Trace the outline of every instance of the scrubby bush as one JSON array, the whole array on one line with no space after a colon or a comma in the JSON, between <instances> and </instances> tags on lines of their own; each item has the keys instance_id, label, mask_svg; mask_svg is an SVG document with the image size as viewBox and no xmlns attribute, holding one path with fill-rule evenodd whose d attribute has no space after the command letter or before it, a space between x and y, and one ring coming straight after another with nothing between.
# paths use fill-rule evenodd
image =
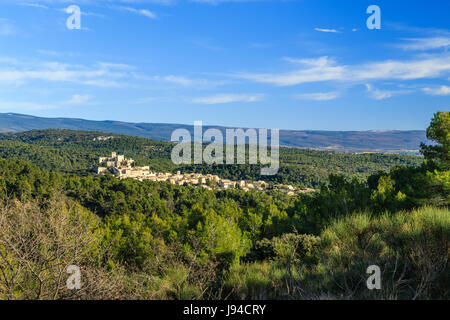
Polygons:
<instances>
[{"instance_id":1,"label":"scrubby bush","mask_svg":"<svg viewBox=\"0 0 450 320\"><path fill-rule=\"evenodd\" d=\"M99 263L99 247L100 239L95 229L99 222L98 218L79 205L64 198L58 200L50 199L44 207L36 202L22 203L16 200L9 201L1 208L0 217L0 299L44 299L113 298L119 291L117 285L121 279L113 279ZM68 265L76 265L83 271L82 290L68 290L66 284Z\"/></svg>"},{"instance_id":2,"label":"scrubby bush","mask_svg":"<svg viewBox=\"0 0 450 320\"><path fill-rule=\"evenodd\" d=\"M378 217L372 217L368 213L356 214L338 221L324 231L322 237L324 243L323 256L323 261L329 283L329 289L339 297L346 298L422 299L433 298L448 298L450 285L448 276L450 272L448 265L450 237L450 213L448 209L441 209L430 207L426 207L408 212L403 212L393 215L388 214ZM382 290L367 290L366 283L367 276L366 268L371 265L378 265L382 272Z\"/></svg>"}]
</instances>

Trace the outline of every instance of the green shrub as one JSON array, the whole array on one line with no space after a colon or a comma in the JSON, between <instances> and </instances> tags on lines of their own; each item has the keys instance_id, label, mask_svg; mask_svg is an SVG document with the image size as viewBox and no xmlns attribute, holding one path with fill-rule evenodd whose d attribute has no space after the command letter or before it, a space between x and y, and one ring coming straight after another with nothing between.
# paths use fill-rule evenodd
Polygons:
<instances>
[{"instance_id":1,"label":"green shrub","mask_svg":"<svg viewBox=\"0 0 450 320\"><path fill-rule=\"evenodd\" d=\"M410 299L449 298L448 266L450 231L450 213L448 209L441 209L430 207L425 207L409 212L403 212L393 215L386 214L382 216L374 218L367 214L356 214L338 221L325 230L321 235L324 246L322 256L330 291L343 298L369 298ZM365 283L367 278L366 268L371 265L378 265L382 271L382 290L368 290Z\"/></svg>"}]
</instances>

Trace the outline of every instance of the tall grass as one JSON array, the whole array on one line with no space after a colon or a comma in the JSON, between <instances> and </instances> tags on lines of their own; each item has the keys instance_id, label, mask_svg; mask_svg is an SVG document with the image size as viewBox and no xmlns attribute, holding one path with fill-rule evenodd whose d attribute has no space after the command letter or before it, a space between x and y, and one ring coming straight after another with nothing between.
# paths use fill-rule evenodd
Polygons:
<instances>
[{"instance_id":1,"label":"tall grass","mask_svg":"<svg viewBox=\"0 0 450 320\"><path fill-rule=\"evenodd\" d=\"M338 220L322 232L316 254L320 257L319 262L313 265L301 259L297 260L296 264L287 268L283 265L281 257L275 257L272 261L254 262L245 264L231 270L225 284L235 298L246 299L266 298L291 299L449 299L450 271L448 266L450 235L450 211L444 208L424 207L413 211L375 216L370 213L357 213ZM365 282L369 276L366 271L369 265L378 265L381 270L381 290L369 290Z\"/></svg>"}]
</instances>

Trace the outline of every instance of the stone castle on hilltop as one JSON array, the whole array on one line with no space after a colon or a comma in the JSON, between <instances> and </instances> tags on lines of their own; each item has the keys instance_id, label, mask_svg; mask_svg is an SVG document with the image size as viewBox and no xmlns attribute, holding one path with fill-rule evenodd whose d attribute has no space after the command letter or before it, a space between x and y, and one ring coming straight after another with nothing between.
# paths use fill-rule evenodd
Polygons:
<instances>
[{"instance_id":1,"label":"stone castle on hilltop","mask_svg":"<svg viewBox=\"0 0 450 320\"><path fill-rule=\"evenodd\" d=\"M124 155L119 155L115 152L112 152L111 157L99 157L99 165L97 168L97 174L109 172L121 179L126 178L139 178L154 175L150 170L149 166L137 167L133 166L135 160L131 159L127 159Z\"/></svg>"},{"instance_id":2,"label":"stone castle on hilltop","mask_svg":"<svg viewBox=\"0 0 450 320\"><path fill-rule=\"evenodd\" d=\"M220 178L216 175L209 174L187 173L182 174L178 170L176 174L153 172L149 169L149 165L140 167L134 166L134 159L126 159L124 155L119 155L115 152L112 152L111 157L99 157L98 166L96 169L97 174L111 173L120 179L131 178L139 180L164 181L177 185L183 185L188 184L197 185L203 188L210 189L217 187L225 189L233 189L238 188L245 191L254 190L263 191L269 189L269 184L264 181L249 181L245 180L235 181ZM272 187L281 191L288 195L294 195L297 193L301 193L315 191L312 189L299 189L290 185L278 184Z\"/></svg>"}]
</instances>

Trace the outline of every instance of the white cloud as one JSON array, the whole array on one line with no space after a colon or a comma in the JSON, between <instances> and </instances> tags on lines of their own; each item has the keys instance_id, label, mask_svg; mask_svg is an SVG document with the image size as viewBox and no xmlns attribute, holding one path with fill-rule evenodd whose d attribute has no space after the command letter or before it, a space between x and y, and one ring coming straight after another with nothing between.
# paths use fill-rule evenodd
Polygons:
<instances>
[{"instance_id":1,"label":"white cloud","mask_svg":"<svg viewBox=\"0 0 450 320\"><path fill-rule=\"evenodd\" d=\"M301 65L302 67L293 71L275 74L271 73L260 74L256 73L239 73L235 75L236 77L256 82L273 84L277 86L289 86L307 83L329 81L352 82L364 82L368 80L410 80L428 78L435 78L450 72L450 55L433 55L404 61L388 60L357 65L340 65L328 57L321 57L313 59L294 59L288 58L287 61Z\"/></svg>"},{"instance_id":2,"label":"white cloud","mask_svg":"<svg viewBox=\"0 0 450 320\"><path fill-rule=\"evenodd\" d=\"M411 90L381 90L374 87L370 84L365 84L367 90L372 98L377 100L381 100L393 97L395 95L401 94L405 94L411 92Z\"/></svg>"},{"instance_id":3,"label":"white cloud","mask_svg":"<svg viewBox=\"0 0 450 320\"><path fill-rule=\"evenodd\" d=\"M128 70L135 70L136 68L137 67L128 64L118 63L103 62L99 62L98 65L100 68L108 70L109 69Z\"/></svg>"},{"instance_id":4,"label":"white cloud","mask_svg":"<svg viewBox=\"0 0 450 320\"><path fill-rule=\"evenodd\" d=\"M218 94L212 96L195 98L190 100L192 103L205 104L220 104L238 102L256 102L262 100L262 95L256 94L258 95L250 94Z\"/></svg>"},{"instance_id":5,"label":"white cloud","mask_svg":"<svg viewBox=\"0 0 450 320\"><path fill-rule=\"evenodd\" d=\"M286 58L289 62L293 62L305 66L304 68L290 72L279 74L262 74L242 73L237 75L237 77L257 82L270 83L279 86L288 86L311 82L334 80L339 80L345 78L345 66L337 66L333 60L327 57L321 57L316 59L294 59Z\"/></svg>"},{"instance_id":6,"label":"white cloud","mask_svg":"<svg viewBox=\"0 0 450 320\"><path fill-rule=\"evenodd\" d=\"M48 7L44 5L38 3L30 2L22 2L24 3L19 3L20 6L25 6L39 8L44 9L48 9Z\"/></svg>"},{"instance_id":7,"label":"white cloud","mask_svg":"<svg viewBox=\"0 0 450 320\"><path fill-rule=\"evenodd\" d=\"M377 100L380 100L392 97L393 94L389 91L383 91L375 88L371 85L370 84L366 84L367 91L370 92L372 97Z\"/></svg>"},{"instance_id":8,"label":"white cloud","mask_svg":"<svg viewBox=\"0 0 450 320\"><path fill-rule=\"evenodd\" d=\"M161 77L156 76L155 79L161 79L165 81L173 83L184 86L190 86L195 84L198 83L198 80L191 79L186 77L171 75L167 76Z\"/></svg>"},{"instance_id":9,"label":"white cloud","mask_svg":"<svg viewBox=\"0 0 450 320\"><path fill-rule=\"evenodd\" d=\"M443 85L443 86L436 88L423 88L422 90L428 94L433 95L445 96L450 95L450 86Z\"/></svg>"},{"instance_id":10,"label":"white cloud","mask_svg":"<svg viewBox=\"0 0 450 320\"><path fill-rule=\"evenodd\" d=\"M156 81L160 81L170 83L184 87L200 88L204 88L213 87L221 85L226 84L226 81L215 81L206 79L196 78L191 78L183 76L171 75L165 76L155 76L151 78Z\"/></svg>"},{"instance_id":11,"label":"white cloud","mask_svg":"<svg viewBox=\"0 0 450 320\"><path fill-rule=\"evenodd\" d=\"M294 98L299 99L303 99L321 101L326 101L333 100L339 97L339 93L337 92L322 92L318 93L308 93L295 95Z\"/></svg>"},{"instance_id":12,"label":"white cloud","mask_svg":"<svg viewBox=\"0 0 450 320\"><path fill-rule=\"evenodd\" d=\"M319 28L314 28L315 31L323 32L328 33L341 33L335 29Z\"/></svg>"},{"instance_id":13,"label":"white cloud","mask_svg":"<svg viewBox=\"0 0 450 320\"><path fill-rule=\"evenodd\" d=\"M60 82L72 83L106 88L111 87L126 87L131 83L135 84L139 81L154 81L166 84L170 84L182 87L187 87L195 89L202 89L220 86L232 82L223 80L212 80L205 78L192 78L178 75L152 76L147 76L140 73L135 66L122 63L100 62L93 65L79 65L62 63L55 61L46 62L26 61L0 56L0 85L7 84L18 86L34 81ZM66 56L66 53L38 50L39 53L52 57Z\"/></svg>"},{"instance_id":14,"label":"white cloud","mask_svg":"<svg viewBox=\"0 0 450 320\"><path fill-rule=\"evenodd\" d=\"M423 51L444 48L448 48L450 45L450 37L446 36L440 36L438 37L423 38L407 39L403 39L409 42L408 43L402 44L397 46L405 50L414 50Z\"/></svg>"},{"instance_id":15,"label":"white cloud","mask_svg":"<svg viewBox=\"0 0 450 320\"><path fill-rule=\"evenodd\" d=\"M14 66L8 65L5 67L0 67L0 83L9 83L19 85L23 84L24 82L36 80L40 81L59 82L66 82L105 87L117 87L125 85L129 83L121 80L137 77L133 69L134 67L122 64L106 63L103 62L91 67L65 64L57 62L42 62L36 64L22 63Z\"/></svg>"},{"instance_id":16,"label":"white cloud","mask_svg":"<svg viewBox=\"0 0 450 320\"><path fill-rule=\"evenodd\" d=\"M156 19L157 18L156 14L146 9L137 9L130 7L123 7L123 6L119 8L121 9L135 14L136 14L144 16L152 19Z\"/></svg>"},{"instance_id":17,"label":"white cloud","mask_svg":"<svg viewBox=\"0 0 450 320\"><path fill-rule=\"evenodd\" d=\"M371 63L364 65L354 67L349 76L360 80L373 79L386 79L409 80L438 77L443 74L450 71L450 55L445 56L429 56L418 59L406 61L400 61L390 60L379 62Z\"/></svg>"},{"instance_id":18,"label":"white cloud","mask_svg":"<svg viewBox=\"0 0 450 320\"><path fill-rule=\"evenodd\" d=\"M72 96L70 100L63 102L66 104L83 104L87 102L91 99L91 96L87 95L84 95L76 94Z\"/></svg>"}]
</instances>

